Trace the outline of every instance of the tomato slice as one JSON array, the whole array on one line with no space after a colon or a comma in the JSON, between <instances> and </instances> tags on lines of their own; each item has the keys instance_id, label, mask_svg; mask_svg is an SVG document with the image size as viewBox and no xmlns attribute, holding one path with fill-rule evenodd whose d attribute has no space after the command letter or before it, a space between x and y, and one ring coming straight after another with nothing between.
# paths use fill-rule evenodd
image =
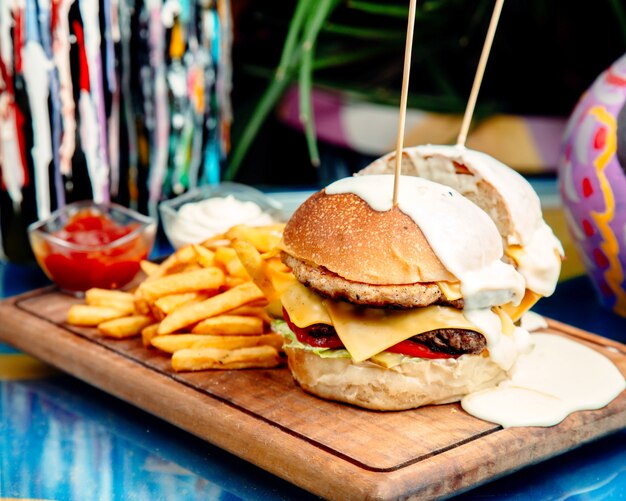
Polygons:
<instances>
[{"instance_id":1,"label":"tomato slice","mask_svg":"<svg viewBox=\"0 0 626 501\"><path fill-rule=\"evenodd\" d=\"M392 352L414 357L433 359L438 359L457 358L461 355L453 355L434 351L425 345L409 340L405 340L385 350Z\"/></svg>"},{"instance_id":2,"label":"tomato slice","mask_svg":"<svg viewBox=\"0 0 626 501\"><path fill-rule=\"evenodd\" d=\"M284 308L283 313L285 320L292 331L300 342L312 346L322 348L345 348L338 335L314 337L308 334L306 328L301 328L292 323L288 314ZM385 350L391 352L414 357L433 359L438 359L457 358L461 355L452 355L434 351L422 344L410 340L405 340Z\"/></svg>"},{"instance_id":3,"label":"tomato slice","mask_svg":"<svg viewBox=\"0 0 626 501\"><path fill-rule=\"evenodd\" d=\"M319 337L312 336L307 333L306 328L301 328L292 323L288 314L283 308L283 313L285 320L292 331L300 342L312 346L322 348L343 348L344 346L340 339L337 335L327 336L317 336Z\"/></svg>"}]
</instances>

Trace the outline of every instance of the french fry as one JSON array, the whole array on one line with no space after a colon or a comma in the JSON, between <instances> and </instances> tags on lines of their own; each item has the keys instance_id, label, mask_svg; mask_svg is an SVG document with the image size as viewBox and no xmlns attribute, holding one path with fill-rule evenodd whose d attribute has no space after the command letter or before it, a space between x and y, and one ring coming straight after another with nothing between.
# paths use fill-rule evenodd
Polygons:
<instances>
[{"instance_id":1,"label":"french fry","mask_svg":"<svg viewBox=\"0 0 626 501\"><path fill-rule=\"evenodd\" d=\"M91 306L104 306L108 308L114 308L123 312L128 315L130 315L135 312L135 297L130 292L126 292L104 289L93 288L86 291L85 294L85 302Z\"/></svg>"},{"instance_id":2,"label":"french fry","mask_svg":"<svg viewBox=\"0 0 626 501\"><path fill-rule=\"evenodd\" d=\"M280 364L280 357L278 351L274 348L270 346L256 346L230 350L225 350L213 348L193 348L180 350L174 353L172 359L172 367L176 372L185 371L192 371L212 369L232 369L255 368L266 368L275 367Z\"/></svg>"},{"instance_id":3,"label":"french fry","mask_svg":"<svg viewBox=\"0 0 626 501\"><path fill-rule=\"evenodd\" d=\"M144 327L141 331L142 343L146 348L151 346L151 340L158 335L158 323L154 323Z\"/></svg>"},{"instance_id":4,"label":"french fry","mask_svg":"<svg viewBox=\"0 0 626 501\"><path fill-rule=\"evenodd\" d=\"M250 277L254 282L262 291L265 297L270 301L276 296L276 292L271 281L266 272L264 263L258 250L249 242L242 240L237 240L233 242L232 246L240 261Z\"/></svg>"},{"instance_id":5,"label":"french fry","mask_svg":"<svg viewBox=\"0 0 626 501\"><path fill-rule=\"evenodd\" d=\"M154 304L163 315L164 316L170 313L175 309L185 304L192 302L196 302L209 298L208 294L196 292L185 292L187 293L170 294L172 295L163 296L156 300Z\"/></svg>"},{"instance_id":6,"label":"french fry","mask_svg":"<svg viewBox=\"0 0 626 501\"><path fill-rule=\"evenodd\" d=\"M167 353L173 353L179 350L189 348L204 336L199 334L192 334L184 333L182 334L176 334L158 335L153 337L150 342L151 345L156 348Z\"/></svg>"},{"instance_id":7,"label":"french fry","mask_svg":"<svg viewBox=\"0 0 626 501\"><path fill-rule=\"evenodd\" d=\"M175 253L169 256L165 259L151 272L143 283L159 278L166 275L170 270L176 266L180 266L180 264L176 257Z\"/></svg>"},{"instance_id":8,"label":"french fry","mask_svg":"<svg viewBox=\"0 0 626 501\"><path fill-rule=\"evenodd\" d=\"M140 260L140 267L144 274L148 277L152 276L159 268L159 264L146 260L142 260L141 262Z\"/></svg>"},{"instance_id":9,"label":"french fry","mask_svg":"<svg viewBox=\"0 0 626 501\"><path fill-rule=\"evenodd\" d=\"M121 291L93 288L86 291L85 296L86 305L107 307L117 309L129 315L135 312L134 301L134 295L130 293Z\"/></svg>"},{"instance_id":10,"label":"french fry","mask_svg":"<svg viewBox=\"0 0 626 501\"><path fill-rule=\"evenodd\" d=\"M111 308L118 310L125 315L130 315L135 313L135 307L134 302L120 301L116 301L105 298L86 303L91 306L95 306Z\"/></svg>"},{"instance_id":11,"label":"french fry","mask_svg":"<svg viewBox=\"0 0 626 501\"><path fill-rule=\"evenodd\" d=\"M273 249L279 244L285 224L276 224L257 227L253 227L246 225L238 225L233 227L226 232L226 237L233 241L236 240L242 240L246 241L255 247L259 252L264 253Z\"/></svg>"},{"instance_id":12,"label":"french fry","mask_svg":"<svg viewBox=\"0 0 626 501\"><path fill-rule=\"evenodd\" d=\"M218 234L211 237L202 242L200 245L210 250L214 250L220 247L229 245L230 241L226 238L225 234L221 233L223 234Z\"/></svg>"},{"instance_id":13,"label":"french fry","mask_svg":"<svg viewBox=\"0 0 626 501\"><path fill-rule=\"evenodd\" d=\"M285 266L279 258L274 258L265 260L265 271L272 283L279 296L297 281L293 274L286 265Z\"/></svg>"},{"instance_id":14,"label":"french fry","mask_svg":"<svg viewBox=\"0 0 626 501\"><path fill-rule=\"evenodd\" d=\"M262 259L267 260L274 258L280 258L281 251L280 247L276 247L268 251L261 254Z\"/></svg>"},{"instance_id":15,"label":"french fry","mask_svg":"<svg viewBox=\"0 0 626 501\"><path fill-rule=\"evenodd\" d=\"M140 314L148 315L152 314L150 303L148 301L143 295L139 288L135 293L135 300L134 304L136 312Z\"/></svg>"},{"instance_id":16,"label":"french fry","mask_svg":"<svg viewBox=\"0 0 626 501\"><path fill-rule=\"evenodd\" d=\"M98 306L107 301L118 303L121 302L127 302L134 303L134 296L132 293L116 290L112 290L96 288L91 288L85 292L85 298L86 304Z\"/></svg>"},{"instance_id":17,"label":"french fry","mask_svg":"<svg viewBox=\"0 0 626 501\"><path fill-rule=\"evenodd\" d=\"M249 278L246 279L241 277L228 275L225 277L224 286L227 290L228 289L232 288L245 282L249 281Z\"/></svg>"},{"instance_id":18,"label":"french fry","mask_svg":"<svg viewBox=\"0 0 626 501\"><path fill-rule=\"evenodd\" d=\"M261 318L250 316L228 315L220 315L203 320L194 326L191 332L198 334L225 335L258 335L263 334L264 328L264 323Z\"/></svg>"},{"instance_id":19,"label":"french fry","mask_svg":"<svg viewBox=\"0 0 626 501\"><path fill-rule=\"evenodd\" d=\"M172 333L206 318L218 315L241 306L264 298L263 294L259 288L252 282L246 282L215 296L198 303L184 305L176 309L162 320L158 331L160 335Z\"/></svg>"},{"instance_id":20,"label":"french fry","mask_svg":"<svg viewBox=\"0 0 626 501\"><path fill-rule=\"evenodd\" d=\"M272 319L267 313L264 306L255 306L252 304L248 304L227 312L228 315L236 315L257 317L263 320L267 324L271 323Z\"/></svg>"},{"instance_id":21,"label":"french fry","mask_svg":"<svg viewBox=\"0 0 626 501\"><path fill-rule=\"evenodd\" d=\"M230 276L237 277L249 280L249 276L238 257L234 249L230 247L220 247L215 250L214 256L216 264L220 265Z\"/></svg>"},{"instance_id":22,"label":"french fry","mask_svg":"<svg viewBox=\"0 0 626 501\"><path fill-rule=\"evenodd\" d=\"M196 253L198 262L202 267L206 267L215 266L215 261L214 252L205 247L201 245L193 245L194 252Z\"/></svg>"},{"instance_id":23,"label":"french fry","mask_svg":"<svg viewBox=\"0 0 626 501\"><path fill-rule=\"evenodd\" d=\"M140 335L142 329L151 324L153 321L152 317L141 315L133 315L103 322L98 325L98 330L106 337L121 339L124 339Z\"/></svg>"},{"instance_id":24,"label":"french fry","mask_svg":"<svg viewBox=\"0 0 626 501\"><path fill-rule=\"evenodd\" d=\"M127 314L117 309L108 307L77 304L70 306L67 317L67 322L72 325L83 326L95 326L106 321L126 316Z\"/></svg>"},{"instance_id":25,"label":"french fry","mask_svg":"<svg viewBox=\"0 0 626 501\"><path fill-rule=\"evenodd\" d=\"M254 336L213 336L207 335L191 344L191 348L212 348L235 349L246 347L267 345L273 347L278 350L281 350L284 341L282 335L273 333Z\"/></svg>"},{"instance_id":26,"label":"french fry","mask_svg":"<svg viewBox=\"0 0 626 501\"><path fill-rule=\"evenodd\" d=\"M278 277L277 275L279 268L274 264L276 271L272 271L268 266L271 261L267 261L263 260L260 253L253 245L246 241L240 240L236 240L232 245L239 257L243 265L254 282L263 292L269 303L265 310L274 317L280 317L282 314L282 305L280 302L280 294L274 285L272 278L272 274ZM286 283L280 282L281 287L285 287Z\"/></svg>"},{"instance_id":27,"label":"french fry","mask_svg":"<svg viewBox=\"0 0 626 501\"><path fill-rule=\"evenodd\" d=\"M178 272L185 268L186 265L196 262L197 255L190 244L189 246L185 246L179 249L168 257L158 265L158 268L153 271L143 283L165 276L169 274Z\"/></svg>"},{"instance_id":28,"label":"french fry","mask_svg":"<svg viewBox=\"0 0 626 501\"><path fill-rule=\"evenodd\" d=\"M176 274L185 273L199 270L204 268L197 263L190 263L188 264L184 265L181 269L171 274Z\"/></svg>"},{"instance_id":29,"label":"french fry","mask_svg":"<svg viewBox=\"0 0 626 501\"><path fill-rule=\"evenodd\" d=\"M197 257L196 253L191 245L187 245L182 247L175 252L174 255L179 263L184 264L194 263L197 262Z\"/></svg>"},{"instance_id":30,"label":"french fry","mask_svg":"<svg viewBox=\"0 0 626 501\"><path fill-rule=\"evenodd\" d=\"M152 280L143 282L138 289L143 297L150 301L153 301L161 297L174 294L204 290L217 290L224 282L224 274L218 267L212 267L168 275Z\"/></svg>"},{"instance_id":31,"label":"french fry","mask_svg":"<svg viewBox=\"0 0 626 501\"><path fill-rule=\"evenodd\" d=\"M151 345L163 351L169 353L174 353L183 349L194 348L213 348L229 350L246 347L267 345L272 346L279 351L282 347L283 339L280 334L267 334L255 336L219 336L195 334L170 334L168 335L158 336L151 338Z\"/></svg>"}]
</instances>

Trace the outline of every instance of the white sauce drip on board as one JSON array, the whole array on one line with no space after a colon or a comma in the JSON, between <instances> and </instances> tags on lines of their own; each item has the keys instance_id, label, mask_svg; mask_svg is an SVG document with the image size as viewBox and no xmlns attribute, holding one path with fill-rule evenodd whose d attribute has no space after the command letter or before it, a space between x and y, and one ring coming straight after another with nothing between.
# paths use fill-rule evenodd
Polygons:
<instances>
[{"instance_id":1,"label":"white sauce drip on board","mask_svg":"<svg viewBox=\"0 0 626 501\"><path fill-rule=\"evenodd\" d=\"M518 304L524 294L525 285L523 277L511 266L501 261L503 254L501 238L494 223L485 212L451 188L417 177L401 176L398 197L398 208L410 217L419 226L434 252L446 268L459 280L466 307L472 309L489 307L511 302ZM325 188L326 195L353 193L362 199L376 211L387 211L392 209L393 175L372 175L347 178L337 181Z\"/></svg>"},{"instance_id":2,"label":"white sauce drip on board","mask_svg":"<svg viewBox=\"0 0 626 501\"><path fill-rule=\"evenodd\" d=\"M581 344L560 336L549 334L532 334L534 347L529 353L521 355L509 373L509 378L495 387L465 396L461 402L463 409L473 416L508 427L517 426L552 426L558 424L572 412L598 409L608 404L626 388L625 378L611 361L601 354Z\"/></svg>"},{"instance_id":3,"label":"white sauce drip on board","mask_svg":"<svg viewBox=\"0 0 626 501\"><path fill-rule=\"evenodd\" d=\"M186 243L198 243L214 235L223 233L233 226L240 224L246 224L252 226L266 225L275 222L272 216L264 211L255 203L251 201L241 201L230 195L226 197L217 197L182 205L178 211L176 219L169 229L168 233L173 245L177 247Z\"/></svg>"}]
</instances>

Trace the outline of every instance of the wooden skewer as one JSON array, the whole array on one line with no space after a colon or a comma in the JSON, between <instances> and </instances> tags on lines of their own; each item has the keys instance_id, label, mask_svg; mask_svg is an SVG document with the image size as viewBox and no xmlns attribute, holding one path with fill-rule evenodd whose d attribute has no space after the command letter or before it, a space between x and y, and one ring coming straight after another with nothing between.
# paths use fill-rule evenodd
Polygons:
<instances>
[{"instance_id":1,"label":"wooden skewer","mask_svg":"<svg viewBox=\"0 0 626 501\"><path fill-rule=\"evenodd\" d=\"M470 124L474 110L485 69L492 45L498 23L504 0L496 0L496 2L484 44L474 80L460 130L457 140L457 146L465 146Z\"/></svg>"},{"instance_id":2,"label":"wooden skewer","mask_svg":"<svg viewBox=\"0 0 626 501\"><path fill-rule=\"evenodd\" d=\"M414 26L416 11L416 0L410 0L409 13L406 38L402 88L401 94L400 111L396 151L394 177L393 206L397 206L398 202L398 192L401 169L402 155L405 124L407 103L409 79L410 73L411 56L413 41Z\"/></svg>"}]
</instances>

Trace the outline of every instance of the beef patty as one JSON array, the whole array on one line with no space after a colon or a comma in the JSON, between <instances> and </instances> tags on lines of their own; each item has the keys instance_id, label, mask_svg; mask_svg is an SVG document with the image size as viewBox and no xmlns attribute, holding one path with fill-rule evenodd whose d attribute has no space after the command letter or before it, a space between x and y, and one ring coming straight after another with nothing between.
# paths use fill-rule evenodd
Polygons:
<instances>
[{"instance_id":1,"label":"beef patty","mask_svg":"<svg viewBox=\"0 0 626 501\"><path fill-rule=\"evenodd\" d=\"M475 354L481 353L486 347L486 340L483 335L475 331L460 329L437 329L410 338L410 340L425 345L434 352L443 353L450 355ZM336 336L336 332L333 326L326 324L315 324L306 328L307 334L313 337L327 337Z\"/></svg>"},{"instance_id":2,"label":"beef patty","mask_svg":"<svg viewBox=\"0 0 626 501\"><path fill-rule=\"evenodd\" d=\"M296 279L322 296L333 299L344 300L351 303L365 306L383 308L406 309L429 306L433 304L448 305L459 309L463 309L463 299L450 301L445 296L437 284L432 282L397 285L374 285L347 280L321 266L305 262L282 251L281 256L283 263L291 269Z\"/></svg>"}]
</instances>

